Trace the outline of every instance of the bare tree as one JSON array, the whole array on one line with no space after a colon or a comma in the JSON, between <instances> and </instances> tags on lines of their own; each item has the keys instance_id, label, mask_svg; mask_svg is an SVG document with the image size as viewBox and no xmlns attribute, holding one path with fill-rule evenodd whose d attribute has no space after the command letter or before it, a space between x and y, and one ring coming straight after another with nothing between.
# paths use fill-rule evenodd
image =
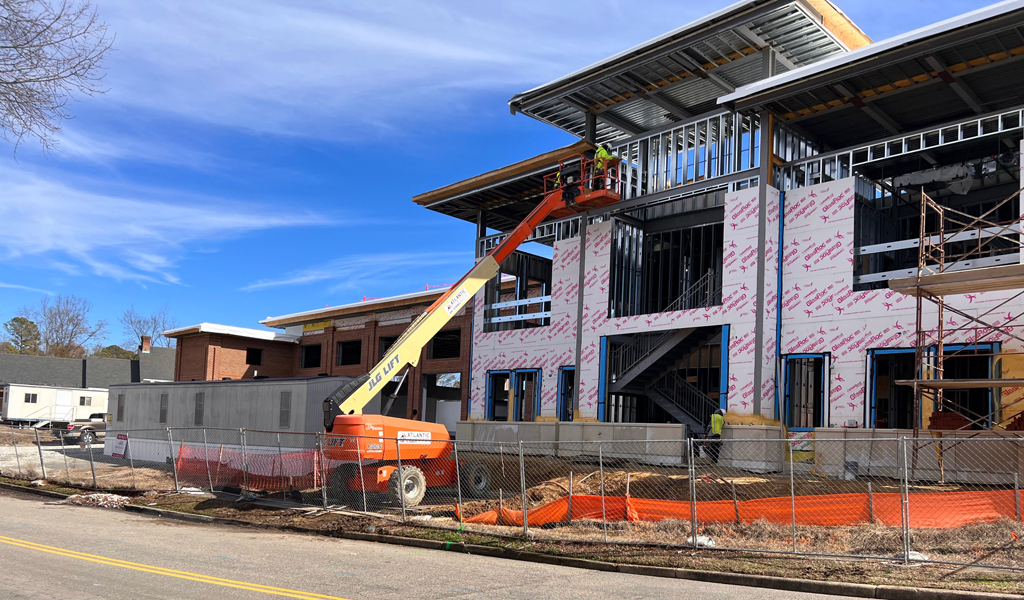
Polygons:
<instances>
[{"instance_id":1,"label":"bare tree","mask_svg":"<svg viewBox=\"0 0 1024 600\"><path fill-rule=\"evenodd\" d=\"M80 358L87 355L87 344L98 342L106 337L106 322L102 320L90 323L88 315L92 308L91 303L83 298L71 295L67 296L62 295L54 298L44 297L37 309L22 309L23 315L39 324L45 355L68 358Z\"/></svg>"},{"instance_id":2,"label":"bare tree","mask_svg":"<svg viewBox=\"0 0 1024 600\"><path fill-rule=\"evenodd\" d=\"M103 59L112 46L105 24L101 22L87 0L0 0L0 137L16 146L27 136L37 138L45 148L54 148L61 121L71 116L66 106L76 92L90 96L107 91L101 87Z\"/></svg>"},{"instance_id":3,"label":"bare tree","mask_svg":"<svg viewBox=\"0 0 1024 600\"><path fill-rule=\"evenodd\" d=\"M177 320L168 315L168 307L166 305L152 315L143 315L137 312L133 306L126 310L119 320L126 339L122 346L126 348L135 347L140 341L143 336L150 336L152 346L173 347L174 340L163 336L163 332L177 327Z\"/></svg>"}]
</instances>

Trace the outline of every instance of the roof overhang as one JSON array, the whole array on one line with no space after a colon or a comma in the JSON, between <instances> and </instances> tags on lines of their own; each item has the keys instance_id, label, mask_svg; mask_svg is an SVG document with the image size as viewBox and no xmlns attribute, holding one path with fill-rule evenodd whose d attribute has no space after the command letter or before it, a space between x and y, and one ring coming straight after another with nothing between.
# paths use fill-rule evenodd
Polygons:
<instances>
[{"instance_id":1,"label":"roof overhang","mask_svg":"<svg viewBox=\"0 0 1024 600\"><path fill-rule=\"evenodd\" d=\"M274 317L269 317L259 322L265 326L279 328L316 322L322 320L358 315L415 306L431 304L450 288L442 287L413 293L369 300L350 304L307 311Z\"/></svg>"},{"instance_id":2,"label":"roof overhang","mask_svg":"<svg viewBox=\"0 0 1024 600\"><path fill-rule=\"evenodd\" d=\"M476 222L479 211L487 211L487 225L493 229L507 230L516 226L536 206L543 195L544 177L557 169L560 161L595 148L591 144L581 141L574 144L555 150L413 197L413 202L435 211L470 222Z\"/></svg>"},{"instance_id":3,"label":"roof overhang","mask_svg":"<svg viewBox=\"0 0 1024 600\"><path fill-rule=\"evenodd\" d=\"M509 102L512 112L519 112L555 126L581 138L586 138L588 120L592 120L598 142L615 140L643 133L715 108L718 97L776 72L793 69L871 43L869 39L850 19L827 0L745 0L685 26L544 85L514 96Z\"/></svg>"},{"instance_id":4,"label":"roof overhang","mask_svg":"<svg viewBox=\"0 0 1024 600\"><path fill-rule=\"evenodd\" d=\"M204 333L226 335L268 341L277 341L297 344L299 337L269 330L261 330L209 323L204 322L196 325L163 331L163 335L168 338L177 338Z\"/></svg>"},{"instance_id":5,"label":"roof overhang","mask_svg":"<svg viewBox=\"0 0 1024 600\"><path fill-rule=\"evenodd\" d=\"M1008 0L845 53L737 89L734 93L722 96L719 101L736 110L766 109L828 148L843 148L957 119L979 115L1019 105L1024 92L1024 0Z\"/></svg>"}]
</instances>

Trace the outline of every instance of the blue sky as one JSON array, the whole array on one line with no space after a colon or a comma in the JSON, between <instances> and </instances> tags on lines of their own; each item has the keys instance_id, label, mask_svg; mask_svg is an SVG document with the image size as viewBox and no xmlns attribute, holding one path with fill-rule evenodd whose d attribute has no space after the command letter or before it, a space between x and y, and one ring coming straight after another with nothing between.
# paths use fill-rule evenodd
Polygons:
<instances>
[{"instance_id":1,"label":"blue sky","mask_svg":"<svg viewBox=\"0 0 1024 600\"><path fill-rule=\"evenodd\" d=\"M74 102L57 151L43 153L31 140L20 148L0 147L0 223L0 322L48 294L77 294L94 303L93 317L111 321L109 344L123 340L115 320L130 304L145 314L166 305L182 326L205 321L256 328L261 318L416 290L454 281L471 265L473 226L414 206L411 196L572 142L570 136L507 110L511 95L539 85L726 6L728 2L565 0L561 2L517 0L278 2L259 0L204 2L139 2L132 0L98 0L97 7L117 39L107 66L107 94ZM980 7L963 1L836 0L875 41Z\"/></svg>"}]
</instances>

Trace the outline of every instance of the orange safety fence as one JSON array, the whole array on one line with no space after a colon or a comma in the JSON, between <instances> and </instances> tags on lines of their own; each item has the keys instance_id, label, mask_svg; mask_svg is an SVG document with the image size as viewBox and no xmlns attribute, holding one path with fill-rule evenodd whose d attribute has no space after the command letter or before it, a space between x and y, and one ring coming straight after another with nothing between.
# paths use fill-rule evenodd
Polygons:
<instances>
[{"instance_id":1,"label":"orange safety fence","mask_svg":"<svg viewBox=\"0 0 1024 600\"><path fill-rule=\"evenodd\" d=\"M699 501L695 502L696 520L702 523L750 523L761 520L781 524L790 524L792 520L792 506L795 505L796 522L801 525L834 526L858 525L869 522L872 512L875 522L892 526L901 526L900 493L875 493L870 500L868 494L853 493L829 495L765 498L735 502L731 500ZM952 528L974 523L995 521L1001 518L1016 518L1015 491L992 491L919 493L909 495L909 526L916 528ZM670 519L689 521L691 517L691 503L687 501L660 500L625 497L599 496L582 495L572 497L572 520L586 519L614 521L659 521ZM527 524L537 527L550 523L569 522L569 498L564 497L527 511ZM500 519L497 509L466 517L464 523L522 526L523 512L501 507Z\"/></svg>"},{"instance_id":2,"label":"orange safety fence","mask_svg":"<svg viewBox=\"0 0 1024 600\"><path fill-rule=\"evenodd\" d=\"M320 485L321 459L319 452L312 450L291 451L280 453L243 453L240 449L227 447L199 447L180 445L175 462L179 485L206 489L212 483L213 487L241 487L246 484L249 490L275 491L314 488Z\"/></svg>"}]
</instances>

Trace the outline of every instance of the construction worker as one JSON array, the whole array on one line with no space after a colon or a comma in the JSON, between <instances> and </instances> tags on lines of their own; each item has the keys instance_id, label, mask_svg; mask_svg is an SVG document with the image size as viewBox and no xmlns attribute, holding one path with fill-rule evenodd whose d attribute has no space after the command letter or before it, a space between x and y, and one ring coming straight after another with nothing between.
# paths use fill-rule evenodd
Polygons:
<instances>
[{"instance_id":1,"label":"construction worker","mask_svg":"<svg viewBox=\"0 0 1024 600\"><path fill-rule=\"evenodd\" d=\"M603 144L598 147L594 157L594 178L593 189L604 189L606 184L604 176L607 168L609 160L614 158L609 144Z\"/></svg>"},{"instance_id":2,"label":"construction worker","mask_svg":"<svg viewBox=\"0 0 1024 600\"><path fill-rule=\"evenodd\" d=\"M722 409L718 409L711 415L709 424L707 430L707 439L712 441L707 442L706 446L708 454L714 463L717 464L719 458L721 447L721 436L725 421L724 416L726 412Z\"/></svg>"}]
</instances>

